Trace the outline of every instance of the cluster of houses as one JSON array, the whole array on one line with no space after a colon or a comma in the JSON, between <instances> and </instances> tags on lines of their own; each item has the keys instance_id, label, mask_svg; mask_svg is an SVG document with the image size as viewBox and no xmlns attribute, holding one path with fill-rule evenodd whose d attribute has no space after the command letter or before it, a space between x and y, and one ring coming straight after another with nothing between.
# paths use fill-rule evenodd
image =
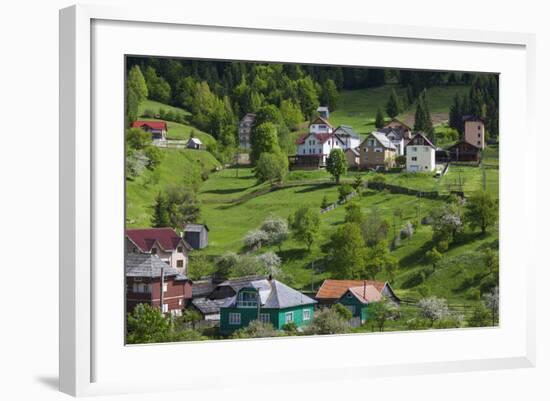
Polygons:
<instances>
[{"instance_id":1,"label":"cluster of houses","mask_svg":"<svg viewBox=\"0 0 550 401\"><path fill-rule=\"evenodd\" d=\"M220 278L192 281L187 277L188 255L190 251L206 246L208 230L206 226L194 224L185 227L184 232L179 235L172 228L127 229L126 234L126 309L129 314L140 302L161 309L163 313L178 316L188 307L199 312L203 320L218 326L221 334L228 335L256 320L272 324L275 329L283 329L286 324L293 323L300 329L312 322L316 308L340 303L349 309L353 317L351 322L358 325L367 321L369 304L380 301L384 297L395 303L401 302L387 282L360 280L325 280L314 296L304 294L271 277L253 276L230 279Z\"/></svg>"},{"instance_id":2,"label":"cluster of houses","mask_svg":"<svg viewBox=\"0 0 550 401\"><path fill-rule=\"evenodd\" d=\"M169 140L167 136L168 130L168 126L166 121L153 121L137 120L132 123L132 128L139 128L146 132L150 134L153 144L159 146L166 146ZM184 144L186 148L191 149L199 150L204 148L202 141L198 138L194 137L190 137ZM171 141L174 142L179 142L177 141Z\"/></svg>"},{"instance_id":3,"label":"cluster of houses","mask_svg":"<svg viewBox=\"0 0 550 401\"><path fill-rule=\"evenodd\" d=\"M292 169L315 169L326 165L326 161L332 149L342 149L346 156L348 167L353 168L375 170L386 170L396 167L396 159L400 156L405 156L406 170L410 172L433 172L436 168L436 163L442 163L450 161L471 162L478 162L485 145L485 132L483 120L469 115L464 118L464 138L445 150L437 148L422 132L413 133L410 127L397 119L393 119L385 126L377 129L361 140L359 135L350 126L342 125L334 128L329 121L329 110L325 107L319 107L318 112L319 116L310 123L308 133L297 139L297 153L289 158L289 164Z\"/></svg>"}]
</instances>

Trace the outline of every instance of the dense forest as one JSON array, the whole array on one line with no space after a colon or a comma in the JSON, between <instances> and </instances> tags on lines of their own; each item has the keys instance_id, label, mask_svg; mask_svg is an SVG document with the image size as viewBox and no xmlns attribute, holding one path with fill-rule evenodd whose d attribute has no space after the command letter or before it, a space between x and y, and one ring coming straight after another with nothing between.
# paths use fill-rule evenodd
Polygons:
<instances>
[{"instance_id":1,"label":"dense forest","mask_svg":"<svg viewBox=\"0 0 550 401\"><path fill-rule=\"evenodd\" d=\"M433 131L425 89L435 86L470 85L469 94L456 97L449 113L449 126L462 132L462 116L470 114L485 118L488 132L493 137L498 136L498 75L490 74L426 71L288 64L214 61L142 57L128 57L127 62L128 81L126 99L128 123L138 118L138 104L146 98L188 110L191 114L188 123L214 136L218 142L216 156L233 153L237 145L237 126L239 119L247 113L257 113L256 127L264 123L271 123L276 130L279 144L282 150L290 147L291 137L289 133L297 129L300 123L311 118L319 105L326 105L332 110L337 110L339 94L344 90L362 89L392 84L406 88L399 97L393 90L385 109L388 116L393 117L412 105L416 105L415 128L433 136Z\"/></svg>"}]
</instances>

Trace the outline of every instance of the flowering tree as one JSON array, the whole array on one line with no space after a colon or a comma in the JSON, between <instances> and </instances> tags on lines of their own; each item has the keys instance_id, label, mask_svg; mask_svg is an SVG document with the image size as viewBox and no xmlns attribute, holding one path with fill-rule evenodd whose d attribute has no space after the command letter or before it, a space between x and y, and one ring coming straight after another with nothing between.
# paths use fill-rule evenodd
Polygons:
<instances>
[{"instance_id":1,"label":"flowering tree","mask_svg":"<svg viewBox=\"0 0 550 401\"><path fill-rule=\"evenodd\" d=\"M262 245L268 243L269 237L265 231L256 229L258 230L252 230L247 233L244 239L245 246L251 250L255 250L261 248Z\"/></svg>"},{"instance_id":2,"label":"flowering tree","mask_svg":"<svg viewBox=\"0 0 550 401\"><path fill-rule=\"evenodd\" d=\"M280 267L281 263L281 258L274 252L270 251L259 255L256 258L260 265L264 268L266 275L269 275L273 277L281 276L282 271Z\"/></svg>"},{"instance_id":3,"label":"flowering tree","mask_svg":"<svg viewBox=\"0 0 550 401\"><path fill-rule=\"evenodd\" d=\"M497 285L491 292L484 294L484 301L487 308L491 311L492 319L492 324L494 327L496 320L496 318L498 314L499 310L499 289Z\"/></svg>"},{"instance_id":4,"label":"flowering tree","mask_svg":"<svg viewBox=\"0 0 550 401\"><path fill-rule=\"evenodd\" d=\"M266 233L268 237L268 243L273 245L277 245L280 252L282 243L287 239L289 235L289 231L288 224L286 220L277 216L269 216L262 224L260 229Z\"/></svg>"},{"instance_id":5,"label":"flowering tree","mask_svg":"<svg viewBox=\"0 0 550 401\"><path fill-rule=\"evenodd\" d=\"M435 297L434 295L430 297L421 299L418 303L419 311L420 315L424 318L430 320L430 327L432 327L434 322L441 319L448 317L450 314L447 303L445 299Z\"/></svg>"}]
</instances>

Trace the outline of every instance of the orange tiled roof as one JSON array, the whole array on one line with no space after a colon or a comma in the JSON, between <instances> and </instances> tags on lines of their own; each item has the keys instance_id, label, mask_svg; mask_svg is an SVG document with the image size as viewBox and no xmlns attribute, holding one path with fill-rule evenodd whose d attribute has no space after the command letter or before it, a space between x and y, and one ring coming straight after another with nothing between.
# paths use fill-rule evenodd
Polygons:
<instances>
[{"instance_id":1,"label":"orange tiled roof","mask_svg":"<svg viewBox=\"0 0 550 401\"><path fill-rule=\"evenodd\" d=\"M316 299L337 299L341 297L347 290L353 287L357 287L362 286L366 283L367 286L371 285L379 292L381 292L385 285L385 282L380 281L364 280L336 280L328 279L323 282L316 295Z\"/></svg>"}]
</instances>

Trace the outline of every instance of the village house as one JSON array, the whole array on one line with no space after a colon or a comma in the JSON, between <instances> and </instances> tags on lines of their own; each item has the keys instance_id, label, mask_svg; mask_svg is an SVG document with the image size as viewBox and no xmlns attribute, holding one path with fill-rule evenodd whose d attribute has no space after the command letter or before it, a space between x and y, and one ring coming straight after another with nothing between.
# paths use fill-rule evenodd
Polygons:
<instances>
[{"instance_id":1,"label":"village house","mask_svg":"<svg viewBox=\"0 0 550 401\"><path fill-rule=\"evenodd\" d=\"M417 133L409 142L406 147L406 170L409 172L430 172L434 171L436 166L435 158L436 148L430 140L422 133Z\"/></svg>"},{"instance_id":2,"label":"village house","mask_svg":"<svg viewBox=\"0 0 550 401\"><path fill-rule=\"evenodd\" d=\"M401 127L387 127L385 128L381 128L376 130L375 132L380 133L386 136L392 143L396 148L396 155L401 156L405 154L406 145L407 145L411 138L406 136L406 131Z\"/></svg>"},{"instance_id":3,"label":"village house","mask_svg":"<svg viewBox=\"0 0 550 401\"><path fill-rule=\"evenodd\" d=\"M360 161L360 154L358 148L347 148L345 152L348 168L358 168Z\"/></svg>"},{"instance_id":4,"label":"village house","mask_svg":"<svg viewBox=\"0 0 550 401\"><path fill-rule=\"evenodd\" d=\"M192 248L188 243L171 228L140 228L136 229L126 229L126 252L129 254L136 254L136 253L157 255L163 261L183 274L187 274L188 258L188 253Z\"/></svg>"},{"instance_id":5,"label":"village house","mask_svg":"<svg viewBox=\"0 0 550 401\"><path fill-rule=\"evenodd\" d=\"M485 128L483 119L477 117L471 116L463 116L464 128L464 141L478 148L483 150L485 147Z\"/></svg>"},{"instance_id":6,"label":"village house","mask_svg":"<svg viewBox=\"0 0 550 401\"><path fill-rule=\"evenodd\" d=\"M458 142L451 146L447 149L448 153L449 159L454 162L474 162L476 163L480 161L481 153L481 149L478 147L464 140Z\"/></svg>"},{"instance_id":7,"label":"village house","mask_svg":"<svg viewBox=\"0 0 550 401\"><path fill-rule=\"evenodd\" d=\"M342 297L350 288L368 286L372 286L387 299L397 304L400 303L400 299L396 295L388 282L368 280L347 280L325 279L314 298L322 305L330 305L338 302Z\"/></svg>"},{"instance_id":8,"label":"village house","mask_svg":"<svg viewBox=\"0 0 550 401\"><path fill-rule=\"evenodd\" d=\"M317 108L317 112L320 117L326 120L330 119L329 118L329 108L326 106L320 106Z\"/></svg>"},{"instance_id":9,"label":"village house","mask_svg":"<svg viewBox=\"0 0 550 401\"><path fill-rule=\"evenodd\" d=\"M360 168L367 169L388 169L395 166L396 148L390 140L385 135L374 132L367 136L360 146Z\"/></svg>"},{"instance_id":10,"label":"village house","mask_svg":"<svg viewBox=\"0 0 550 401\"><path fill-rule=\"evenodd\" d=\"M191 246L192 249L202 249L208 246L208 234L209 230L207 225L201 224L188 224L184 227L184 231L182 235L187 243Z\"/></svg>"},{"instance_id":11,"label":"village house","mask_svg":"<svg viewBox=\"0 0 550 401\"><path fill-rule=\"evenodd\" d=\"M237 330L248 326L251 322L256 320L273 325L275 329L282 330L286 324L293 323L300 329L308 325L313 321L314 313L314 306L318 302L274 279L252 281L247 285L238 290L235 296L229 299L220 309L220 333L229 334Z\"/></svg>"},{"instance_id":12,"label":"village house","mask_svg":"<svg viewBox=\"0 0 550 401\"><path fill-rule=\"evenodd\" d=\"M133 122L132 125L133 128L139 128L146 132L150 133L153 141L166 141L167 137L167 133L168 129L166 121L143 121L139 120Z\"/></svg>"},{"instance_id":13,"label":"village house","mask_svg":"<svg viewBox=\"0 0 550 401\"><path fill-rule=\"evenodd\" d=\"M203 143L198 138L192 137L193 138L189 138L186 146L187 148L192 149L198 150L203 148Z\"/></svg>"},{"instance_id":14,"label":"village house","mask_svg":"<svg viewBox=\"0 0 550 401\"><path fill-rule=\"evenodd\" d=\"M344 145L343 149L346 150L350 148L354 149L359 147L360 143L360 136L355 132L351 126L341 125L333 131L333 134L337 136L341 141Z\"/></svg>"},{"instance_id":15,"label":"village house","mask_svg":"<svg viewBox=\"0 0 550 401\"><path fill-rule=\"evenodd\" d=\"M252 113L247 113L241 120L239 124L238 132L239 142L239 147L243 149L250 149L251 145L250 138L251 131L254 124L256 118L256 114Z\"/></svg>"},{"instance_id":16,"label":"village house","mask_svg":"<svg viewBox=\"0 0 550 401\"><path fill-rule=\"evenodd\" d=\"M405 140L405 141L411 139L412 137L412 129L406 124L402 122L397 119L393 118L390 122L383 127L384 128L389 128L403 132L402 133L402 135Z\"/></svg>"},{"instance_id":17,"label":"village house","mask_svg":"<svg viewBox=\"0 0 550 401\"><path fill-rule=\"evenodd\" d=\"M126 255L125 263L126 283L126 312L130 314L138 304L147 304L157 308L161 308L163 313L175 315L181 315L182 310L186 308L188 302L192 296L192 282L183 274L176 269L164 262L156 254L130 253Z\"/></svg>"},{"instance_id":18,"label":"village house","mask_svg":"<svg viewBox=\"0 0 550 401\"><path fill-rule=\"evenodd\" d=\"M352 326L358 326L365 323L368 318L368 308L371 303L380 301L384 298L381 293L376 288L376 287L364 281L362 286L349 287L337 302L347 308L352 314Z\"/></svg>"}]
</instances>

